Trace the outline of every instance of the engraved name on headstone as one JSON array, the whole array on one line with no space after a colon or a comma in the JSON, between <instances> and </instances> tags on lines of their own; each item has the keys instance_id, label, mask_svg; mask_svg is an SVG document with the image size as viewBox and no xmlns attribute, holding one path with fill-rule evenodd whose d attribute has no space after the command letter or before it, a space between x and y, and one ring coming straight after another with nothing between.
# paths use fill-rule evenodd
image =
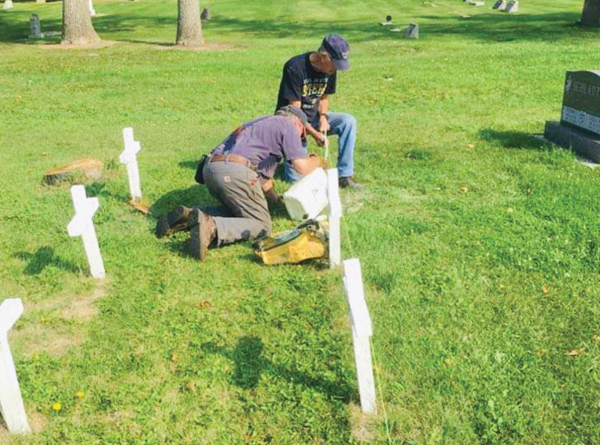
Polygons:
<instances>
[{"instance_id":1,"label":"engraved name on headstone","mask_svg":"<svg viewBox=\"0 0 600 445\"><path fill-rule=\"evenodd\" d=\"M567 72L566 76L561 119L561 123L565 124L594 133L596 135L600 135L600 71L574 71Z\"/></svg>"},{"instance_id":2,"label":"engraved name on headstone","mask_svg":"<svg viewBox=\"0 0 600 445\"><path fill-rule=\"evenodd\" d=\"M29 426L22 398L13 358L8 343L8 332L23 313L23 305L21 299L17 298L7 299L0 305L0 411L10 433L25 433L29 432Z\"/></svg>"}]
</instances>

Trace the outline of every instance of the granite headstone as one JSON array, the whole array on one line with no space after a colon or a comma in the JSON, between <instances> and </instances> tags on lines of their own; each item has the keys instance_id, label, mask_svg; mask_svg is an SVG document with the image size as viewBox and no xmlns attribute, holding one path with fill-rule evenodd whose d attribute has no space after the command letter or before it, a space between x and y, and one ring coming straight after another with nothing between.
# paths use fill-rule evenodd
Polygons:
<instances>
[{"instance_id":1,"label":"granite headstone","mask_svg":"<svg viewBox=\"0 0 600 445\"><path fill-rule=\"evenodd\" d=\"M560 122L546 122L545 133L545 138L559 145L572 148L577 152L597 162L600 162L600 71L573 71L566 74L562 109Z\"/></svg>"},{"instance_id":2,"label":"granite headstone","mask_svg":"<svg viewBox=\"0 0 600 445\"><path fill-rule=\"evenodd\" d=\"M32 14L30 20L30 30L29 39L38 39L42 38L41 27L37 14Z\"/></svg>"},{"instance_id":3,"label":"granite headstone","mask_svg":"<svg viewBox=\"0 0 600 445\"><path fill-rule=\"evenodd\" d=\"M519 2L515 0L509 2L504 10L506 12L511 13L515 13L519 11Z\"/></svg>"},{"instance_id":4,"label":"granite headstone","mask_svg":"<svg viewBox=\"0 0 600 445\"><path fill-rule=\"evenodd\" d=\"M504 10L506 7L506 1L504 0L499 0L494 4L493 9L498 10Z\"/></svg>"}]
</instances>

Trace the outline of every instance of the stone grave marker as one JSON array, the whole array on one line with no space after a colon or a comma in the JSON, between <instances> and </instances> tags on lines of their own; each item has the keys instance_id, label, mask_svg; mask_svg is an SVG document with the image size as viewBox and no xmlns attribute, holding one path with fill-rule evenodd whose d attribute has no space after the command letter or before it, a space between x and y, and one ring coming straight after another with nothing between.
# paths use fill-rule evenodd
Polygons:
<instances>
[{"instance_id":1,"label":"stone grave marker","mask_svg":"<svg viewBox=\"0 0 600 445\"><path fill-rule=\"evenodd\" d=\"M516 0L514 0L509 2L504 10L505 12L510 13L515 13L519 11L519 2Z\"/></svg>"},{"instance_id":2,"label":"stone grave marker","mask_svg":"<svg viewBox=\"0 0 600 445\"><path fill-rule=\"evenodd\" d=\"M374 379L370 346L370 338L372 335L372 326L370 317L364 296L364 292L360 262L357 258L345 260L343 263L344 267L344 276L343 281L346 295L349 305L352 322L352 332L360 398L362 411L365 413L376 413L376 403Z\"/></svg>"},{"instance_id":3,"label":"stone grave marker","mask_svg":"<svg viewBox=\"0 0 600 445\"><path fill-rule=\"evenodd\" d=\"M506 7L506 1L504 0L499 0L494 4L493 9L498 10L504 10Z\"/></svg>"},{"instance_id":4,"label":"stone grave marker","mask_svg":"<svg viewBox=\"0 0 600 445\"><path fill-rule=\"evenodd\" d=\"M329 206L328 216L329 230L329 256L330 268L340 267L341 263L341 240L340 221L342 214L342 207L339 192L338 173L337 168L327 169L327 195Z\"/></svg>"},{"instance_id":5,"label":"stone grave marker","mask_svg":"<svg viewBox=\"0 0 600 445\"><path fill-rule=\"evenodd\" d=\"M30 430L23 402L19 384L13 359L8 342L8 332L23 313L23 305L21 299L17 298L7 299L0 305L0 411L10 433L26 433Z\"/></svg>"},{"instance_id":6,"label":"stone grave marker","mask_svg":"<svg viewBox=\"0 0 600 445\"><path fill-rule=\"evenodd\" d=\"M210 9L208 8L204 8L201 13L201 21L204 22L208 22L210 19L211 14L210 13Z\"/></svg>"},{"instance_id":7,"label":"stone grave marker","mask_svg":"<svg viewBox=\"0 0 600 445\"><path fill-rule=\"evenodd\" d=\"M419 25L415 23L412 23L406 28L405 33L405 38L410 39L418 39L419 37Z\"/></svg>"},{"instance_id":8,"label":"stone grave marker","mask_svg":"<svg viewBox=\"0 0 600 445\"><path fill-rule=\"evenodd\" d=\"M546 121L544 137L558 145L572 149L596 162L600 162L600 71L572 71L566 73L561 122Z\"/></svg>"},{"instance_id":9,"label":"stone grave marker","mask_svg":"<svg viewBox=\"0 0 600 445\"><path fill-rule=\"evenodd\" d=\"M137 160L137 153L141 150L141 146L139 142L134 140L133 132L133 128L129 127L123 129L124 149L120 156L120 163L126 165L129 181L130 191L133 203L141 201L142 197L140 182L139 171Z\"/></svg>"},{"instance_id":10,"label":"stone grave marker","mask_svg":"<svg viewBox=\"0 0 600 445\"><path fill-rule=\"evenodd\" d=\"M36 14L32 14L30 18L30 28L29 39L38 39L42 38L41 27L38 15Z\"/></svg>"},{"instance_id":11,"label":"stone grave marker","mask_svg":"<svg viewBox=\"0 0 600 445\"><path fill-rule=\"evenodd\" d=\"M105 271L92 218L99 207L99 202L97 197L87 198L84 185L75 185L71 187L72 199L76 214L67 227L68 233L71 237L81 236L83 241L85 251L89 262L91 275L96 278L103 278L105 275Z\"/></svg>"},{"instance_id":12,"label":"stone grave marker","mask_svg":"<svg viewBox=\"0 0 600 445\"><path fill-rule=\"evenodd\" d=\"M380 23L381 26L389 26L393 24L392 21L392 17L391 15L387 15L385 19L385 21L381 22Z\"/></svg>"},{"instance_id":13,"label":"stone grave marker","mask_svg":"<svg viewBox=\"0 0 600 445\"><path fill-rule=\"evenodd\" d=\"M11 0L5 0L3 4L3 9L8 10L6 9L11 9L15 6L13 6L13 1Z\"/></svg>"},{"instance_id":14,"label":"stone grave marker","mask_svg":"<svg viewBox=\"0 0 600 445\"><path fill-rule=\"evenodd\" d=\"M93 6L93 4L92 0L88 0L89 2L89 8L91 18L96 16L96 12Z\"/></svg>"}]
</instances>

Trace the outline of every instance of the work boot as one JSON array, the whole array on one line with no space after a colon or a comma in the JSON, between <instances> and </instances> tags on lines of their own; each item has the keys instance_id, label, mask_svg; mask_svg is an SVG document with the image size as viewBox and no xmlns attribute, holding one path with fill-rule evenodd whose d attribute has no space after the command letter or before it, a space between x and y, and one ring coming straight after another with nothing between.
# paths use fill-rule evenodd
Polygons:
<instances>
[{"instance_id":1,"label":"work boot","mask_svg":"<svg viewBox=\"0 0 600 445\"><path fill-rule=\"evenodd\" d=\"M364 189L364 185L361 184L356 182L353 178L354 177L348 176L350 177L340 177L339 180L339 187L342 188L347 188L351 189L358 190Z\"/></svg>"},{"instance_id":2,"label":"work boot","mask_svg":"<svg viewBox=\"0 0 600 445\"><path fill-rule=\"evenodd\" d=\"M216 236L216 226L213 218L209 216L197 209L193 209L189 219L189 224L191 233L190 248L190 252L192 256L200 261L204 261L207 258L208 248L212 241Z\"/></svg>"},{"instance_id":3,"label":"work boot","mask_svg":"<svg viewBox=\"0 0 600 445\"><path fill-rule=\"evenodd\" d=\"M170 235L173 233L184 230L189 229L189 219L192 209L181 206L179 206L158 220L155 232L157 237L160 238Z\"/></svg>"}]
</instances>

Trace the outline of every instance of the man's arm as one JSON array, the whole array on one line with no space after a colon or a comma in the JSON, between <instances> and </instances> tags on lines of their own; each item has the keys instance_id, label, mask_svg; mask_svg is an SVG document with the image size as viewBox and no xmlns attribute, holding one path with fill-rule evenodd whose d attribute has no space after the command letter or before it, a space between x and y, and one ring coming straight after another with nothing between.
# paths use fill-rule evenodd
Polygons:
<instances>
[{"instance_id":1,"label":"man's arm","mask_svg":"<svg viewBox=\"0 0 600 445\"><path fill-rule=\"evenodd\" d=\"M319 123L319 127L320 131L324 133L329 131L330 129L329 121L326 114L329 109L329 99L328 95L324 94L320 97L318 105Z\"/></svg>"},{"instance_id":2,"label":"man's arm","mask_svg":"<svg viewBox=\"0 0 600 445\"><path fill-rule=\"evenodd\" d=\"M323 146L325 142L325 136L314 128L309 121L306 126L306 131L309 135L313 137L319 146ZM293 99L288 99L289 105L302 109L301 99ZM329 125L327 122L327 126Z\"/></svg>"},{"instance_id":3,"label":"man's arm","mask_svg":"<svg viewBox=\"0 0 600 445\"><path fill-rule=\"evenodd\" d=\"M301 159L294 159L292 162L293 166L300 175L304 176L310 173L318 167L320 166L321 161L319 157L313 155L309 157Z\"/></svg>"}]
</instances>

